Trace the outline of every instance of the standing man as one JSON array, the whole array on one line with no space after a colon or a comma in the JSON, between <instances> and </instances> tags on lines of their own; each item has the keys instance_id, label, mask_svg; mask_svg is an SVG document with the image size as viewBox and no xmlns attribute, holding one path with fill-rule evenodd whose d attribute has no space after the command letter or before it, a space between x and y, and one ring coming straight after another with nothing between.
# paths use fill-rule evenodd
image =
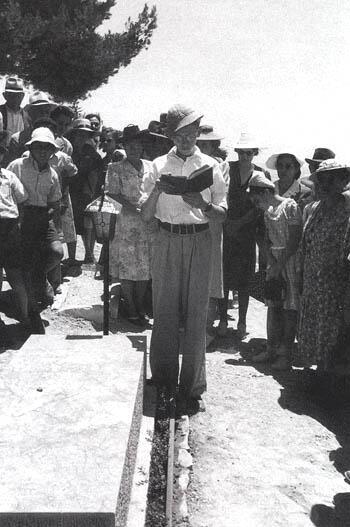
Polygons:
<instances>
[{"instance_id":1,"label":"standing man","mask_svg":"<svg viewBox=\"0 0 350 527\"><path fill-rule=\"evenodd\" d=\"M0 130L6 130L8 137L8 144L12 135L23 130L27 125L29 118L25 111L20 107L25 94L22 80L17 77L8 77L5 84L5 89L3 93L3 96L6 102L0 106Z\"/></svg>"},{"instance_id":2,"label":"standing man","mask_svg":"<svg viewBox=\"0 0 350 527\"><path fill-rule=\"evenodd\" d=\"M211 253L211 236L209 228L209 220L223 222L225 218L226 200L226 188L222 173L216 161L200 151L196 144L202 115L182 105L174 105L167 113L167 136L173 140L175 146L165 155L154 159L154 172L144 175L144 188L145 194L141 208L144 219L149 222L154 216L159 220L159 232L155 247L152 273L154 324L151 342L150 358L153 381L158 386L164 386L173 391L178 385L178 397L177 408L179 413L194 413L200 409L205 410L200 396L206 389L205 362L207 308L208 308ZM169 173L173 176L189 178L191 173L205 165L212 167L213 181L211 186L201 191L176 195L172 184L163 181L160 175ZM179 380L179 328L184 328L182 367Z\"/></svg>"},{"instance_id":3,"label":"standing man","mask_svg":"<svg viewBox=\"0 0 350 527\"><path fill-rule=\"evenodd\" d=\"M39 119L49 117L51 112L57 105L48 99L48 98L42 91L36 91L30 96L28 105L24 108L29 116L29 118L22 130L15 133L12 135L9 145L9 161L13 161L13 160L21 157L23 153L27 148L26 144L31 138L34 123Z\"/></svg>"}]
</instances>

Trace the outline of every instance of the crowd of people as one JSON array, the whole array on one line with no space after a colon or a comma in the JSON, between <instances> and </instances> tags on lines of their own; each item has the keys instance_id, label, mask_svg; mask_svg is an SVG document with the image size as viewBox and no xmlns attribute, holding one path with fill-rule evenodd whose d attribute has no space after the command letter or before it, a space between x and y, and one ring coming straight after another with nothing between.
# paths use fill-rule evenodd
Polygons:
<instances>
[{"instance_id":1,"label":"crowd of people","mask_svg":"<svg viewBox=\"0 0 350 527\"><path fill-rule=\"evenodd\" d=\"M100 114L77 115L69 105L57 105L41 92L33 92L26 107L21 106L25 91L22 79L8 76L3 94L6 103L0 107L0 247L0 263L12 288L21 322L31 332L44 332L39 310L51 303L61 287L61 268L80 265L76 258L77 235L82 237L86 263L95 263L95 234L91 218L86 212L87 205L104 192L122 205L114 237L110 244L110 277L120 282L126 316L130 323L142 327L147 323L146 292L152 290L154 318L150 353L152 376L154 384L178 389L179 406L195 409L201 407L201 394L206 390L205 351L215 336L224 337L228 330L229 293L237 294L238 306L237 338L242 339L248 335L247 318L250 297L258 295L267 305L267 346L251 358L256 363L270 362L275 371L289 370L295 364L343 374L350 372L348 359L350 312L349 256L350 252L350 165L337 160L334 152L327 148L316 148L312 158L300 159L296 152L278 151L265 161L266 170L253 163L261 147L252 136L243 132L234 147L239 160L230 162L221 144L222 137L210 126L202 123L203 115L180 104L174 106L143 130L133 123L121 130L103 126ZM301 166L308 163L310 176L301 178ZM269 170L277 170L277 180L273 183ZM184 355L179 373L179 348ZM62 244L66 244L67 258L62 262L64 253ZM99 264L104 260L104 250L102 246Z\"/></svg>"}]
</instances>

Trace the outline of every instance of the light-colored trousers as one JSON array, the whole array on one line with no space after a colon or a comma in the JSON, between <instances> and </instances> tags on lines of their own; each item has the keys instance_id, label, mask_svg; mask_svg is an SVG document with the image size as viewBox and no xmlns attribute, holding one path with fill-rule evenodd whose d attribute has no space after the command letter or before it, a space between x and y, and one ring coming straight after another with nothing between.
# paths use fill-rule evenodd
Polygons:
<instances>
[{"instance_id":1,"label":"light-colored trousers","mask_svg":"<svg viewBox=\"0 0 350 527\"><path fill-rule=\"evenodd\" d=\"M207 308L208 309L210 271L211 263L211 235L209 229L195 234L184 235L170 233L161 228L160 229L154 252L152 275L154 323L150 349L150 362L153 381L159 385L164 385L173 389L179 384L179 392L186 397L197 397L206 390L205 357ZM184 328L182 351L183 355L179 382L179 355L180 339L179 332L180 326Z\"/></svg>"}]
</instances>

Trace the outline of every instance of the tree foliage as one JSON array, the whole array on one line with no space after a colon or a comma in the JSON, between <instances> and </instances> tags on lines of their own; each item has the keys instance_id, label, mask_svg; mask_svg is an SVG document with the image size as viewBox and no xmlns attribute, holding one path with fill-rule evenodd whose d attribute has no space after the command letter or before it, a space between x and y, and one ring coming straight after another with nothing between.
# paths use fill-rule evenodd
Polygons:
<instances>
[{"instance_id":1,"label":"tree foliage","mask_svg":"<svg viewBox=\"0 0 350 527\"><path fill-rule=\"evenodd\" d=\"M87 96L88 92L97 88L104 83L122 67L126 67L140 51L149 46L151 37L156 25L156 7L150 8L146 4L136 20L127 19L124 32L101 35L95 31L110 15L110 10L115 4L115 0L3 0L0 15L0 74L17 74L36 88L48 92L57 100L73 101Z\"/></svg>"}]
</instances>

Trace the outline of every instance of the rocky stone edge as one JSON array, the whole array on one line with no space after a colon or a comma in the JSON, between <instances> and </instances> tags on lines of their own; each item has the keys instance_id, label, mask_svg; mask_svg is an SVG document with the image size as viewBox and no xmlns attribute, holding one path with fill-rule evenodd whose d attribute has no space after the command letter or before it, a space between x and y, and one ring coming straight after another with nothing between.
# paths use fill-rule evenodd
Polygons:
<instances>
[{"instance_id":1,"label":"rocky stone edge","mask_svg":"<svg viewBox=\"0 0 350 527\"><path fill-rule=\"evenodd\" d=\"M189 432L190 428L188 415L184 415L176 421L176 426L174 448L174 489L173 496L174 500L173 507L173 520L175 525L183 524L189 520L187 501L187 491L190 480L190 472L192 468L193 461L189 446Z\"/></svg>"}]
</instances>

